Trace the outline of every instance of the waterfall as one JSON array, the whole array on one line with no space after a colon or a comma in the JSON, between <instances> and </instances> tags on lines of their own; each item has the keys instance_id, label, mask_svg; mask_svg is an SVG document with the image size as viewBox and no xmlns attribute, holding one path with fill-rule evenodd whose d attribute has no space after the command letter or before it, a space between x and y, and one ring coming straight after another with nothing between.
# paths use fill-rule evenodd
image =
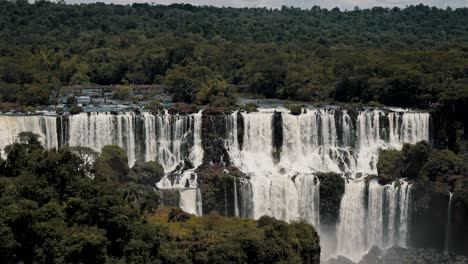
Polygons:
<instances>
[{"instance_id":1,"label":"waterfall","mask_svg":"<svg viewBox=\"0 0 468 264\"><path fill-rule=\"evenodd\" d=\"M335 255L342 255L346 256L354 261L359 261L362 256L373 246L377 246L381 248L387 248L394 245L406 246L407 236L408 210L408 202L410 186L407 182L401 182L399 186L395 184L382 186L376 181L370 181L368 185L363 181L351 181L345 185L345 194L341 202L340 218L337 229L337 237L338 243L336 252L328 254Z\"/></svg>"},{"instance_id":2,"label":"waterfall","mask_svg":"<svg viewBox=\"0 0 468 264\"><path fill-rule=\"evenodd\" d=\"M16 142L18 134L22 132L31 132L39 135L39 139L46 148L58 148L57 121L55 116L26 116L4 115L0 115L0 148L2 152L2 156L5 147Z\"/></svg>"},{"instance_id":3,"label":"waterfall","mask_svg":"<svg viewBox=\"0 0 468 264\"><path fill-rule=\"evenodd\" d=\"M375 181L365 182L364 176L377 175L376 163L381 149L401 149L404 143L413 143L429 139L429 113L367 109L354 113L333 109L307 109L297 116L290 114L288 110L279 109L261 109L257 112L236 112L223 116L226 134L224 146L229 154L230 163L249 176L234 183L234 213L240 217L255 218L267 215L287 221L305 220L313 224L320 230L319 205L320 180L314 175L318 172L338 172L348 179L342 201L336 233L337 243L335 253L357 258L372 246L387 247L395 244L405 246L408 232L408 206L411 186L405 182L382 186ZM0 148L13 143L19 132L28 131L39 134L41 141L48 149L64 145L89 147L97 151L110 144L118 145L126 151L130 164L154 160L162 165L167 175L156 185L160 188L169 188L181 191L180 205L185 211L196 214L202 214L202 197L197 185L196 167L202 164L204 152L202 145L202 112L188 115L173 115L166 112L162 114L136 113L83 113L58 119L54 116L0 116ZM57 137L60 130L60 143Z\"/></svg>"},{"instance_id":4,"label":"waterfall","mask_svg":"<svg viewBox=\"0 0 468 264\"><path fill-rule=\"evenodd\" d=\"M449 194L449 199L447 213L446 233L445 238L445 242L444 253L447 255L449 255L449 247L451 227L451 206L453 193L451 191Z\"/></svg>"},{"instance_id":5,"label":"waterfall","mask_svg":"<svg viewBox=\"0 0 468 264\"><path fill-rule=\"evenodd\" d=\"M69 140L68 144L71 146L77 146L88 147L98 152L106 145L116 145L122 147L127 153L129 165L132 166L135 162L135 140L134 131L135 123L134 114L129 113L114 115L103 113L83 113L75 115L69 116Z\"/></svg>"},{"instance_id":6,"label":"waterfall","mask_svg":"<svg viewBox=\"0 0 468 264\"><path fill-rule=\"evenodd\" d=\"M384 248L394 245L406 246L408 230L408 207L411 186L405 182L383 186L372 180L367 186L362 178L369 175L377 175L377 166L378 156L381 149L401 149L404 143L414 143L424 140L429 140L429 114L406 111L365 110L358 112L354 123L348 112L329 109L308 109L298 116L292 115L287 110L277 109L262 109L258 112L250 113L241 113L241 120L236 112L226 118L226 130L228 135L225 144L233 164L250 176L252 213L251 217L258 218L263 215L269 215L286 221L305 220L313 224L319 229L319 194L320 183L315 177L315 172L336 172L351 178L345 188L345 194L341 202L340 218L335 234L320 234L336 236L338 241L336 250L329 255L341 254L357 260L374 245ZM273 123L275 113L280 112L282 117L282 143L277 159L274 155L274 143L277 125ZM237 135L242 132L243 145L239 144ZM238 126L238 122L243 122L243 126ZM243 127L243 131L238 131L239 127Z\"/></svg>"},{"instance_id":7,"label":"waterfall","mask_svg":"<svg viewBox=\"0 0 468 264\"><path fill-rule=\"evenodd\" d=\"M180 190L180 207L186 212L198 215L202 215L202 201L201 192L198 187L197 176L195 169L202 164L203 158L203 153L201 133L202 121L202 113L200 112L191 116L171 116L167 114L163 116L159 116L159 122L164 125L159 126L159 140L152 144L157 146L156 150L157 160L161 162L165 162L165 170L170 171L183 161L184 157L181 148L190 135L193 143L189 152L187 158L192 163L193 167L186 170L176 173L174 182L171 182L167 175L157 183L157 187L163 189L175 189ZM154 139L151 133L148 137L150 142ZM161 122L164 120L169 120L173 120L169 122Z\"/></svg>"},{"instance_id":8,"label":"waterfall","mask_svg":"<svg viewBox=\"0 0 468 264\"><path fill-rule=\"evenodd\" d=\"M156 161L161 164L166 172L172 171L186 158L192 162L194 166L200 165L203 158L203 150L201 147L201 113L190 115L171 115L167 113L159 115L154 115L147 113L142 113L140 116L133 113L123 113L114 115L106 113L81 113L81 114L69 116L69 127L68 144L71 146L78 146L89 147L99 152L106 145L116 145L121 147L127 152L130 167L137 161L137 157L142 156L141 162L152 161ZM143 138L142 142L137 144L137 138ZM141 124L142 131L137 130L136 127Z\"/></svg>"},{"instance_id":9,"label":"waterfall","mask_svg":"<svg viewBox=\"0 0 468 264\"><path fill-rule=\"evenodd\" d=\"M236 181L238 180L234 179L233 181L234 185L234 216L239 217L239 207L238 203L237 186Z\"/></svg>"},{"instance_id":10,"label":"waterfall","mask_svg":"<svg viewBox=\"0 0 468 264\"><path fill-rule=\"evenodd\" d=\"M143 114L144 124L145 157L145 161L155 160L163 166L166 172L172 171L187 157L197 167L203 158L203 150L201 150L201 113L190 115L171 115L167 113L159 115L154 115L147 113ZM191 152L189 154L190 144L192 144Z\"/></svg>"},{"instance_id":11,"label":"waterfall","mask_svg":"<svg viewBox=\"0 0 468 264\"><path fill-rule=\"evenodd\" d=\"M226 125L227 132L231 127L232 129L228 134L227 145L231 160L234 164L246 173L253 176L251 180L252 204L252 218L258 218L264 215L268 215L288 221L303 220L318 224L318 191L319 182L306 163L299 160L281 158L280 162L275 161L273 154L273 112L267 110L253 113L242 113L244 125L242 150L238 144L235 133L237 129L237 112L230 116ZM292 153L301 148L306 153L312 153L295 142L301 135L301 130L297 131L299 122L291 114L291 119L284 118L283 133L285 137L281 157L286 153ZM308 141L318 147L318 141L322 140L334 144L333 136L325 136L321 139L317 137ZM303 132L309 131L305 124L302 129ZM325 121L329 123L331 118L324 117ZM319 150L315 150L316 155L320 156ZM291 128L291 124L295 122L296 126Z\"/></svg>"}]
</instances>

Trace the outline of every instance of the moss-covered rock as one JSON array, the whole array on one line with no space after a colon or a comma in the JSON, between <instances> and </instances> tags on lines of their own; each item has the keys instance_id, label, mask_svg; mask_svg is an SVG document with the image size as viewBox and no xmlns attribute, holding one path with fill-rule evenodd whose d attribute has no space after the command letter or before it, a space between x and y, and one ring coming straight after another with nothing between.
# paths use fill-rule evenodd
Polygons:
<instances>
[{"instance_id":1,"label":"moss-covered rock","mask_svg":"<svg viewBox=\"0 0 468 264\"><path fill-rule=\"evenodd\" d=\"M419 178L419 173L424 165L427 161L432 150L431 146L425 141L421 141L414 145L404 144L402 151L405 158L403 168L401 172L401 177L411 180Z\"/></svg>"},{"instance_id":2,"label":"moss-covered rock","mask_svg":"<svg viewBox=\"0 0 468 264\"><path fill-rule=\"evenodd\" d=\"M281 156L281 152L283 143L283 121L282 114L279 112L275 112L273 115L273 121L272 119L273 128L272 126L273 132L273 156L276 161L279 162Z\"/></svg>"},{"instance_id":3,"label":"moss-covered rock","mask_svg":"<svg viewBox=\"0 0 468 264\"><path fill-rule=\"evenodd\" d=\"M285 105L285 106L288 110L289 108L290 114L295 115L300 115L302 112L302 107L300 105L294 104L289 104Z\"/></svg>"},{"instance_id":4,"label":"moss-covered rock","mask_svg":"<svg viewBox=\"0 0 468 264\"><path fill-rule=\"evenodd\" d=\"M203 114L202 119L202 144L204 151L203 160L205 164L225 162L229 162L229 155L225 146L225 142L224 142L227 137L226 122L226 116L224 112L212 111Z\"/></svg>"},{"instance_id":5,"label":"moss-covered rock","mask_svg":"<svg viewBox=\"0 0 468 264\"><path fill-rule=\"evenodd\" d=\"M384 181L389 182L393 181L399 178L401 174L403 167L404 160L404 156L402 152L397 150L382 150L380 152L377 167L378 174Z\"/></svg>"},{"instance_id":6,"label":"moss-covered rock","mask_svg":"<svg viewBox=\"0 0 468 264\"><path fill-rule=\"evenodd\" d=\"M447 210L449 198L449 190L446 185L439 182L425 181L420 180L412 184L411 191L411 197L409 206L410 210L409 237L409 244L411 247L422 248L436 248L442 250L444 249L445 231L447 220Z\"/></svg>"},{"instance_id":7,"label":"moss-covered rock","mask_svg":"<svg viewBox=\"0 0 468 264\"><path fill-rule=\"evenodd\" d=\"M240 202L241 196L240 198L241 193L240 189L241 185L241 179L247 177L235 167L224 167L220 165L201 165L197 170L198 179L203 199L203 212L208 213L212 211L216 211L225 216L234 216L239 213L235 210L242 210Z\"/></svg>"},{"instance_id":8,"label":"moss-covered rock","mask_svg":"<svg viewBox=\"0 0 468 264\"><path fill-rule=\"evenodd\" d=\"M463 175L468 173L468 167L462 159L451 151L449 150L438 150L433 152L432 152L427 161L420 171L420 177L434 181L438 178L445 178L456 175Z\"/></svg>"},{"instance_id":9,"label":"moss-covered rock","mask_svg":"<svg viewBox=\"0 0 468 264\"><path fill-rule=\"evenodd\" d=\"M317 176L320 181L320 220L321 224L330 225L334 224L338 222L340 209L341 200L344 194L345 188L345 181L341 175L334 173L318 173Z\"/></svg>"}]
</instances>

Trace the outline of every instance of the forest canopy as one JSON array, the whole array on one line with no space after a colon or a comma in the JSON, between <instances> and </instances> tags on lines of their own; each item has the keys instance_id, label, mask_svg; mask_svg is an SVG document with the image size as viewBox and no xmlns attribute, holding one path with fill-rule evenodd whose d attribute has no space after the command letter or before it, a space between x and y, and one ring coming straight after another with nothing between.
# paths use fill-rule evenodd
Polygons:
<instances>
[{"instance_id":1,"label":"forest canopy","mask_svg":"<svg viewBox=\"0 0 468 264\"><path fill-rule=\"evenodd\" d=\"M0 0L0 101L30 105L54 103L54 97L63 85L109 84L166 84L170 87L176 101L203 104L232 104L231 84L243 88L238 91L264 97L308 101L338 101L363 103L376 102L382 104L400 106L425 106L438 102L449 101L460 95L466 99L468 87L468 9L440 9L421 5L393 9L377 7L371 9L344 11L337 9L328 10L317 7L306 10L289 7L279 9L198 7L186 4L175 4L168 6L142 4L122 5L90 4L70 5L60 2L37 1L33 3L23 0L12 1Z\"/></svg>"},{"instance_id":2,"label":"forest canopy","mask_svg":"<svg viewBox=\"0 0 468 264\"><path fill-rule=\"evenodd\" d=\"M19 133L17 142L5 148L6 159L0 158L0 263L162 263L166 264L195 263L298 263L319 257L320 251L319 238L313 226L304 222L289 223L264 216L257 221L246 219L222 217L214 211L202 217L191 215L173 207L160 207L162 198L161 191L156 191L154 185L163 175L161 164L151 161L129 168L126 153L119 146L105 146L100 154L84 147L70 147L47 150L41 145L38 135L27 132ZM97 159L94 163L88 162L90 157Z\"/></svg>"}]
</instances>

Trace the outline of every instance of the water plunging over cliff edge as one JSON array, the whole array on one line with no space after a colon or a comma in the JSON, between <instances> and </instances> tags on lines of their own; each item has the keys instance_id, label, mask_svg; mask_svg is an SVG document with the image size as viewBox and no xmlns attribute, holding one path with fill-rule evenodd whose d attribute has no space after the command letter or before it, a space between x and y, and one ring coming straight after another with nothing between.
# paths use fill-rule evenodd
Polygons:
<instances>
[{"instance_id":1,"label":"water plunging over cliff edge","mask_svg":"<svg viewBox=\"0 0 468 264\"><path fill-rule=\"evenodd\" d=\"M5 146L14 143L18 134L22 132L32 132L38 134L42 143L48 148L55 148L66 145L88 147L99 152L105 145L117 145L123 148L127 153L129 165L133 166L136 162L156 161L162 165L166 173L176 170L179 172L173 184L169 179L165 178L157 185L160 188L181 190L180 206L188 212L201 215L201 197L196 185L196 175L194 171L203 161L203 150L201 144L201 113L189 115L171 115L167 113L158 115L143 113L139 115L132 113L111 114L107 113L82 113L77 115L63 116L20 116L8 115L0 116L0 147L2 151ZM190 166L181 166L185 163Z\"/></svg>"},{"instance_id":2,"label":"water plunging over cliff edge","mask_svg":"<svg viewBox=\"0 0 468 264\"><path fill-rule=\"evenodd\" d=\"M380 149L394 148L399 150L404 143L413 143L429 139L429 114L420 112L372 110L353 111L326 109L308 109L300 115L291 115L286 109L262 109L254 113L237 112L221 116L226 127L225 146L231 163L250 176L250 180L244 179L235 187L235 216L258 218L264 214L288 221L304 220L314 224L320 232L320 181L316 176L316 172L336 172L349 179L341 203L339 221L334 234L321 233L322 237L331 236L337 241L335 248L325 246L322 251L322 256L344 255L356 260L373 245L384 247L396 244L405 246L407 238L408 203L411 187L407 184L382 186L373 181L367 184L363 180L364 176L377 174L376 165ZM99 152L104 145L114 144L123 147L129 158L129 164L154 160L160 163L168 174L175 171L176 176L171 180L166 177L158 183L158 187L181 190L180 206L189 213L202 214L201 197L194 169L202 164L204 153L202 142L202 113L188 115L116 113L83 113L71 116L0 116L0 148L13 143L18 132L27 131L39 134L44 145L49 148L67 145L91 147Z\"/></svg>"},{"instance_id":3,"label":"water plunging over cliff edge","mask_svg":"<svg viewBox=\"0 0 468 264\"><path fill-rule=\"evenodd\" d=\"M298 116L292 115L282 109L263 109L258 112L248 113L234 113L227 117L228 134L226 144L232 163L246 173L251 175L253 212L252 218L268 215L288 221L305 220L315 225L323 237L334 236L337 243L336 248L324 248L322 256L344 255L357 261L372 246L386 247L394 245L405 246L407 240L408 204L410 193L410 186L403 181L400 186L392 185L381 186L375 181L365 184L363 176L376 175L379 150L391 148L400 149L404 143L414 143L424 140L429 140L429 114L412 112L385 112L381 110L365 110L354 114L354 119L348 112L323 109L309 109ZM315 172L335 172L350 178L345 189L345 194L341 202L340 216L335 235L320 232L319 193L320 184ZM244 122L241 127L236 122Z\"/></svg>"}]
</instances>

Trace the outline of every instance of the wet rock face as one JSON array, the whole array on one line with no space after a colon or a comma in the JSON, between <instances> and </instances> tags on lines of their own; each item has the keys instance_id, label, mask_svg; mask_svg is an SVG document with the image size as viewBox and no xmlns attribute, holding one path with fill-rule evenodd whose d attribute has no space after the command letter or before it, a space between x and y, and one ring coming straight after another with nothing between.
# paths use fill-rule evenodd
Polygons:
<instances>
[{"instance_id":1,"label":"wet rock face","mask_svg":"<svg viewBox=\"0 0 468 264\"><path fill-rule=\"evenodd\" d=\"M216 112L210 113L204 113L202 119L202 144L204 151L204 155L203 160L204 164L213 164L224 162L229 163L229 155L225 146L225 140L227 137L226 124L225 126L226 118L223 113Z\"/></svg>"},{"instance_id":2,"label":"wet rock face","mask_svg":"<svg viewBox=\"0 0 468 264\"><path fill-rule=\"evenodd\" d=\"M273 128L272 126L273 132L273 156L277 162L280 160L281 152L281 148L283 144L283 120L282 116L280 112L275 112L273 115L273 121L272 119Z\"/></svg>"},{"instance_id":3,"label":"wet rock face","mask_svg":"<svg viewBox=\"0 0 468 264\"><path fill-rule=\"evenodd\" d=\"M160 200L161 206L171 206L178 207L180 202L180 193L178 190L162 189L163 190L159 190Z\"/></svg>"},{"instance_id":4,"label":"wet rock face","mask_svg":"<svg viewBox=\"0 0 468 264\"><path fill-rule=\"evenodd\" d=\"M426 181L427 182L421 181L413 184L411 196L410 207L411 212L409 231L409 246L416 248L431 248L443 250L445 245L445 230L447 219L447 209L449 194L447 187L441 183Z\"/></svg>"},{"instance_id":5,"label":"wet rock face","mask_svg":"<svg viewBox=\"0 0 468 264\"><path fill-rule=\"evenodd\" d=\"M345 257L340 255L335 258L330 259L326 262L324 263L329 264L356 264L351 260Z\"/></svg>"},{"instance_id":6,"label":"wet rock face","mask_svg":"<svg viewBox=\"0 0 468 264\"><path fill-rule=\"evenodd\" d=\"M339 174L335 173L317 173L317 177L319 178L320 182L320 221L322 225L327 225L334 226L338 222L339 218L341 200L344 194L345 190L345 182L343 178Z\"/></svg>"},{"instance_id":7,"label":"wet rock face","mask_svg":"<svg viewBox=\"0 0 468 264\"><path fill-rule=\"evenodd\" d=\"M453 198L451 212L451 221L449 241L449 250L454 253L463 255L468 256L468 189L468 178L460 176L455 178L453 183L454 189Z\"/></svg>"}]
</instances>

